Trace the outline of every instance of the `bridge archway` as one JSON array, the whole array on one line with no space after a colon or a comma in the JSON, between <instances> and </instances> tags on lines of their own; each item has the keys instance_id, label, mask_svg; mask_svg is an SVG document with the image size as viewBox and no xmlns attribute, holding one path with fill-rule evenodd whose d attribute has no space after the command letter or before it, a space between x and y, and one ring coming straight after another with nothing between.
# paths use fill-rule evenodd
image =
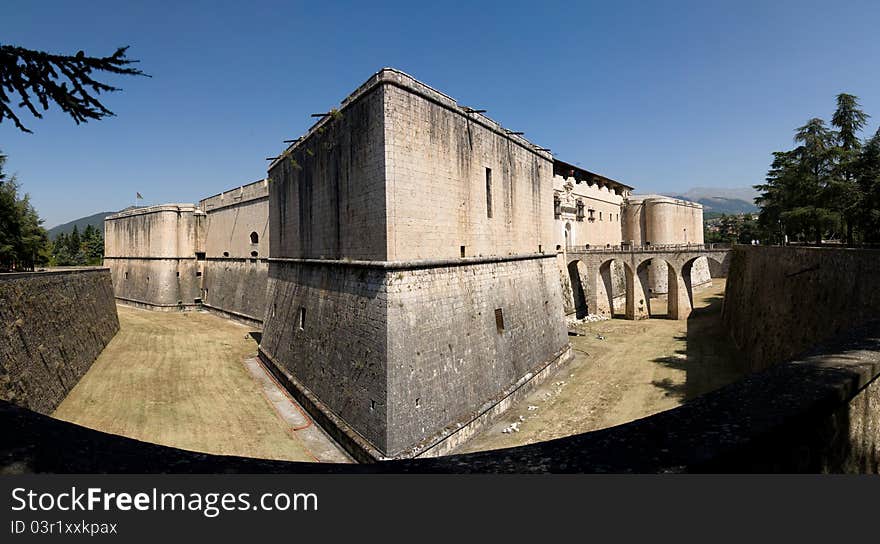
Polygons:
<instances>
[{"instance_id":1,"label":"bridge archway","mask_svg":"<svg viewBox=\"0 0 880 544\"><path fill-rule=\"evenodd\" d=\"M580 260L572 260L567 266L570 280L575 311L575 314L578 319L585 317L593 310L589 306L587 298L588 291L584 286L583 278L590 277L586 269L586 265Z\"/></svg>"},{"instance_id":2,"label":"bridge archway","mask_svg":"<svg viewBox=\"0 0 880 544\"><path fill-rule=\"evenodd\" d=\"M609 317L624 317L627 313L627 308L634 303L630 299L631 290L628 286L632 281L632 269L626 262L620 259L610 258L600 264L596 273L595 283L596 295L596 307L594 313Z\"/></svg>"},{"instance_id":3,"label":"bridge archway","mask_svg":"<svg viewBox=\"0 0 880 544\"><path fill-rule=\"evenodd\" d=\"M636 268L636 274L641 290L645 297L645 317L654 318L670 318L675 319L675 297L679 294L677 290L679 275L675 265L665 258L656 256L651 256L639 262ZM661 302L662 295L654 294L652 286L652 274L665 274L667 288L666 299L666 305Z\"/></svg>"},{"instance_id":4,"label":"bridge archway","mask_svg":"<svg viewBox=\"0 0 880 544\"><path fill-rule=\"evenodd\" d=\"M726 264L723 259L719 260L714 254L706 254L693 257L685 261L681 267L681 277L686 289L688 301L691 309L693 308L694 298L694 288L696 284L694 277L694 267L700 259L705 259L707 263L710 279L716 277L720 277L719 271L726 271Z\"/></svg>"}]
</instances>

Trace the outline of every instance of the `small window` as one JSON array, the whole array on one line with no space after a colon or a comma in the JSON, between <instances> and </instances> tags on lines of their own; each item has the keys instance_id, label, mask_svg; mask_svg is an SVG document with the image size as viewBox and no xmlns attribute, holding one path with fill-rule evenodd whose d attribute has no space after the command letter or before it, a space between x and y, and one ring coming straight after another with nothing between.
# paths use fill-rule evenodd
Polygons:
<instances>
[{"instance_id":1,"label":"small window","mask_svg":"<svg viewBox=\"0 0 880 544\"><path fill-rule=\"evenodd\" d=\"M599 220L602 221L603 219L603 213L601 210L599 213Z\"/></svg>"},{"instance_id":2,"label":"small window","mask_svg":"<svg viewBox=\"0 0 880 544\"><path fill-rule=\"evenodd\" d=\"M180 277L180 273L178 270L176 273L176 277Z\"/></svg>"},{"instance_id":3,"label":"small window","mask_svg":"<svg viewBox=\"0 0 880 544\"><path fill-rule=\"evenodd\" d=\"M200 271L196 271L196 277L200 277L202 276L202 272Z\"/></svg>"},{"instance_id":4,"label":"small window","mask_svg":"<svg viewBox=\"0 0 880 544\"><path fill-rule=\"evenodd\" d=\"M228 251L224 251L223 253L223 257L229 257L229 253Z\"/></svg>"},{"instance_id":5,"label":"small window","mask_svg":"<svg viewBox=\"0 0 880 544\"><path fill-rule=\"evenodd\" d=\"M466 255L466 246L460 246L460 254L461 258L464 258Z\"/></svg>"},{"instance_id":6,"label":"small window","mask_svg":"<svg viewBox=\"0 0 880 544\"><path fill-rule=\"evenodd\" d=\"M485 168L486 184L486 188L487 210L487 218L493 218L492 199L492 173L491 168Z\"/></svg>"},{"instance_id":7,"label":"small window","mask_svg":"<svg viewBox=\"0 0 880 544\"><path fill-rule=\"evenodd\" d=\"M300 308L299 317L299 325L298 325L300 330L304 330L306 315L306 309L303 307Z\"/></svg>"},{"instance_id":8,"label":"small window","mask_svg":"<svg viewBox=\"0 0 880 544\"><path fill-rule=\"evenodd\" d=\"M561 200L559 195L554 194L554 216L555 220L560 218L562 213L561 206Z\"/></svg>"},{"instance_id":9,"label":"small window","mask_svg":"<svg viewBox=\"0 0 880 544\"><path fill-rule=\"evenodd\" d=\"M257 244L259 241L259 236L257 232L251 232L250 235L250 243L253 244Z\"/></svg>"},{"instance_id":10,"label":"small window","mask_svg":"<svg viewBox=\"0 0 880 544\"><path fill-rule=\"evenodd\" d=\"M206 257L206 256L205 252L197 252L195 253L197 261L204 261Z\"/></svg>"},{"instance_id":11,"label":"small window","mask_svg":"<svg viewBox=\"0 0 880 544\"><path fill-rule=\"evenodd\" d=\"M200 298L194 298L194 303L196 304L200 304L202 303L202 299Z\"/></svg>"},{"instance_id":12,"label":"small window","mask_svg":"<svg viewBox=\"0 0 880 544\"><path fill-rule=\"evenodd\" d=\"M124 279L128 279L129 275L129 273L128 272L124 272Z\"/></svg>"},{"instance_id":13,"label":"small window","mask_svg":"<svg viewBox=\"0 0 880 544\"><path fill-rule=\"evenodd\" d=\"M494 310L495 316L496 327L498 333L502 333L505 329L504 325L503 310L500 308Z\"/></svg>"},{"instance_id":14,"label":"small window","mask_svg":"<svg viewBox=\"0 0 880 544\"><path fill-rule=\"evenodd\" d=\"M256 251L251 251L251 256L255 258L258 256L258 252Z\"/></svg>"},{"instance_id":15,"label":"small window","mask_svg":"<svg viewBox=\"0 0 880 544\"><path fill-rule=\"evenodd\" d=\"M542 245L539 244L538 247L538 253L543 253Z\"/></svg>"}]
</instances>

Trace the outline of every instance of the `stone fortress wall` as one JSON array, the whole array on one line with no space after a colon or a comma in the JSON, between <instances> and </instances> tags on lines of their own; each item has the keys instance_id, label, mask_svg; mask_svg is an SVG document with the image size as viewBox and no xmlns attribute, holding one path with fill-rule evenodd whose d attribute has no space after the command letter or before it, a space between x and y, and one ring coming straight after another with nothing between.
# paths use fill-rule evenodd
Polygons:
<instances>
[{"instance_id":1,"label":"stone fortress wall","mask_svg":"<svg viewBox=\"0 0 880 544\"><path fill-rule=\"evenodd\" d=\"M116 298L133 305L159 310L176 310L198 305L200 301L200 288L203 263L197 260L197 253L203 252L204 213L192 204L166 204L127 210L105 218L104 224L105 238L105 252L104 265L110 269Z\"/></svg>"},{"instance_id":2,"label":"stone fortress wall","mask_svg":"<svg viewBox=\"0 0 880 544\"><path fill-rule=\"evenodd\" d=\"M46 272L0 274L0 398L44 414L51 414L78 382L119 329L113 291L109 272L102 268L79 268ZM4 427L4 434L11 432Z\"/></svg>"},{"instance_id":3,"label":"stone fortress wall","mask_svg":"<svg viewBox=\"0 0 880 544\"><path fill-rule=\"evenodd\" d=\"M269 309L260 349L263 357L344 432L343 442L356 442L373 457L402 457L439 453L469 432L481 415L504 406L503 401L551 364L567 358L569 348L562 316L562 301L553 252L543 250L552 242L552 164L550 156L518 137L507 134L497 123L458 105L454 100L396 70L383 69L342 103L337 115L328 115L270 166L270 229L273 233L269 277Z\"/></svg>"},{"instance_id":4,"label":"stone fortress wall","mask_svg":"<svg viewBox=\"0 0 880 544\"><path fill-rule=\"evenodd\" d=\"M266 305L269 245L268 210L269 206L268 181L264 179L199 201L199 208L205 213L204 244L205 261L201 289L201 298L204 307L222 312L238 319L259 323L263 321Z\"/></svg>"},{"instance_id":5,"label":"stone fortress wall","mask_svg":"<svg viewBox=\"0 0 880 544\"><path fill-rule=\"evenodd\" d=\"M265 179L201 200L198 206L191 204L168 204L127 210L105 218L105 266L110 269L115 297L126 303L155 310L174 311L202 307L222 312L237 319L260 324L264 318L268 263L268 184Z\"/></svg>"}]
</instances>

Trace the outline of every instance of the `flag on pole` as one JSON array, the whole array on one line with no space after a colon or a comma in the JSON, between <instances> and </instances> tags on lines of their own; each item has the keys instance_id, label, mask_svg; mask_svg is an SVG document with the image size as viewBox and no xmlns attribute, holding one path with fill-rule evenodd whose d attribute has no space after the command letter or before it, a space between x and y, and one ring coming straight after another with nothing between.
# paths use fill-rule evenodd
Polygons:
<instances>
[{"instance_id":1,"label":"flag on pole","mask_svg":"<svg viewBox=\"0 0 880 544\"><path fill-rule=\"evenodd\" d=\"M143 196L138 192L136 192L136 198L139 199L143 199Z\"/></svg>"}]
</instances>

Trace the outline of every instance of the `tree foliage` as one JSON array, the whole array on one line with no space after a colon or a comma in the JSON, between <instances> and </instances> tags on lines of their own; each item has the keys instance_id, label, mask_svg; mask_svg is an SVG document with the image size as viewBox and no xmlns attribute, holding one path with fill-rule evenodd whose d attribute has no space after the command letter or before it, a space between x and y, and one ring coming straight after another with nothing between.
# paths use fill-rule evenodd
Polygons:
<instances>
[{"instance_id":1,"label":"tree foliage","mask_svg":"<svg viewBox=\"0 0 880 544\"><path fill-rule=\"evenodd\" d=\"M739 214L733 215L723 214L718 218L711 221L711 224L707 222L704 227L704 240L708 243L729 243L750 244L754 240L760 240L765 237L763 231L755 218L750 214Z\"/></svg>"},{"instance_id":2,"label":"tree foliage","mask_svg":"<svg viewBox=\"0 0 880 544\"><path fill-rule=\"evenodd\" d=\"M47 232L42 226L42 221L30 203L28 194L20 195L20 185L14 176L7 177L3 171L6 159L5 155L0 154L0 270L25 270L32 269L36 266L47 264L49 260L49 244Z\"/></svg>"},{"instance_id":3,"label":"tree foliage","mask_svg":"<svg viewBox=\"0 0 880 544\"><path fill-rule=\"evenodd\" d=\"M81 234L76 226L70 234L59 233L53 242L51 264L58 266L72 266L99 265L103 262L104 250L104 242L102 232L91 225L87 226Z\"/></svg>"},{"instance_id":4,"label":"tree foliage","mask_svg":"<svg viewBox=\"0 0 880 544\"><path fill-rule=\"evenodd\" d=\"M874 154L880 159L880 140L876 136L863 145L859 135L870 117L861 110L857 96L844 93L837 96L837 107L829 128L821 118L814 118L795 130L796 147L792 150L774 152L772 162L764 183L754 187L761 192L756 202L760 208L759 223L769 241L780 242L787 236L791 241L821 243L826 240L845 241L849 244L876 241L878 221L871 220L877 215L878 187L876 182L880 160L872 160Z\"/></svg>"},{"instance_id":5,"label":"tree foliage","mask_svg":"<svg viewBox=\"0 0 880 544\"><path fill-rule=\"evenodd\" d=\"M126 58L127 47L118 48L112 55L104 57L89 57L82 50L73 55L60 55L9 45L0 45L0 124L5 119L11 120L20 131L31 132L21 121L11 105L18 100L17 107L27 109L35 118L42 118L42 111L46 111L52 103L56 104L78 124L114 115L98 98L101 93L119 91L117 87L94 78L97 72L122 75L147 75L130 65L139 61Z\"/></svg>"}]
</instances>

